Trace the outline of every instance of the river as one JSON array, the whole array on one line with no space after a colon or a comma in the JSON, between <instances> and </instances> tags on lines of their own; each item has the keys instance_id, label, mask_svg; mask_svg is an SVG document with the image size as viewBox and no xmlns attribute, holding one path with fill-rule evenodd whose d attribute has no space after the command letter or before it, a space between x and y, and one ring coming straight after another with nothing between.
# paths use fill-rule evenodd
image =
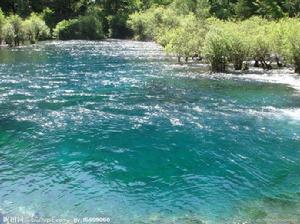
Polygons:
<instances>
[{"instance_id":1,"label":"river","mask_svg":"<svg viewBox=\"0 0 300 224\"><path fill-rule=\"evenodd\" d=\"M240 223L244 222L253 223L300 223L300 79L289 70L272 71L252 70L244 74L237 73L215 74L204 72L202 66L188 65L177 65L176 61L165 56L160 47L150 42L110 40L99 42L86 41L44 42L36 45L0 50L0 211L1 215L69 218L80 217L109 217L112 223Z\"/></svg>"}]
</instances>

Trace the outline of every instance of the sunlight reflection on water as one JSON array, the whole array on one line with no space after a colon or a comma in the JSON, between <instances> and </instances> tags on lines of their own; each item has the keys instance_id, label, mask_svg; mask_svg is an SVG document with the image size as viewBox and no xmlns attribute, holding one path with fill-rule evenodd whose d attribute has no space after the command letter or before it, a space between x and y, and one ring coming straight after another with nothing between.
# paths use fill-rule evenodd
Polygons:
<instances>
[{"instance_id":1,"label":"sunlight reflection on water","mask_svg":"<svg viewBox=\"0 0 300 224\"><path fill-rule=\"evenodd\" d=\"M255 70L245 73L213 74L206 72L207 66L177 65L163 54L161 47L151 42L109 40L101 42L84 41L50 42L10 50L3 48L0 52L0 207L0 213L68 217L104 215L113 218L114 223L154 223L198 223L202 220L208 223L232 223L242 220L299 219L300 149L300 112L299 77L286 70L266 72Z\"/></svg>"}]
</instances>

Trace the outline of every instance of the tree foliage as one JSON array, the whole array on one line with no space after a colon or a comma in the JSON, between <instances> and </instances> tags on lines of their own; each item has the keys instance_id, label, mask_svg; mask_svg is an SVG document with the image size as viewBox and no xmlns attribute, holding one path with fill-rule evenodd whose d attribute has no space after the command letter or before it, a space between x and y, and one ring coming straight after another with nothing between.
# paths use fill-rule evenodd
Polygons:
<instances>
[{"instance_id":1,"label":"tree foliage","mask_svg":"<svg viewBox=\"0 0 300 224\"><path fill-rule=\"evenodd\" d=\"M1 9L0 10L0 46L2 43L2 41L4 37L3 28L3 27L5 24L5 17Z\"/></svg>"},{"instance_id":2,"label":"tree foliage","mask_svg":"<svg viewBox=\"0 0 300 224\"><path fill-rule=\"evenodd\" d=\"M212 71L220 72L224 72L229 64L232 64L234 69L239 70L246 69L245 62L254 60L256 65L262 66L265 70L272 68L272 55L274 55L279 66L279 58L285 59L285 62L295 64L296 72L300 73L300 20L296 18L285 18L278 20L271 20L257 16L242 20L235 19L226 21L214 18L199 17L194 13L190 13L186 15L178 12L171 5L167 7L163 6L153 7L143 12L131 14L128 24L134 30L137 39L151 39L162 45L167 53L178 57L178 59L183 58L187 59L191 57L199 56L203 57L210 63Z\"/></svg>"},{"instance_id":3,"label":"tree foliage","mask_svg":"<svg viewBox=\"0 0 300 224\"><path fill-rule=\"evenodd\" d=\"M40 15L35 14L37 13L32 13L29 18L26 19L23 23L26 35L26 39L30 41L30 43L34 43L39 40L43 40L49 37L50 33L50 29L49 28L46 24L45 22Z\"/></svg>"},{"instance_id":4,"label":"tree foliage","mask_svg":"<svg viewBox=\"0 0 300 224\"><path fill-rule=\"evenodd\" d=\"M274 28L274 34L273 39L278 41L274 41L275 45L274 46L274 50L284 57L287 62L290 63L294 64L296 73L300 73L300 20L298 19L284 19L280 21L279 21ZM276 45L279 44L281 45Z\"/></svg>"},{"instance_id":5,"label":"tree foliage","mask_svg":"<svg viewBox=\"0 0 300 224\"><path fill-rule=\"evenodd\" d=\"M200 23L193 13L188 15L181 18L178 26L168 31L163 35L159 38L165 40L165 49L167 53L173 53L177 55L178 58L183 57L187 60L188 57L192 57L197 55L201 55L204 41L205 34L207 31L206 23Z\"/></svg>"},{"instance_id":6,"label":"tree foliage","mask_svg":"<svg viewBox=\"0 0 300 224\"><path fill-rule=\"evenodd\" d=\"M163 40L162 35L170 29L174 28L174 27L178 26L179 22L179 18L177 14L170 8L168 8L161 6L157 7L153 7L149 9L143 13L136 13L132 14L129 18L128 24L131 29L136 33L136 39L143 40L148 39L152 39L156 40L160 42L160 44L165 45Z\"/></svg>"},{"instance_id":7,"label":"tree foliage","mask_svg":"<svg viewBox=\"0 0 300 224\"><path fill-rule=\"evenodd\" d=\"M72 39L81 39L98 40L106 37L121 38L133 37L138 40L153 40L162 45L168 54L187 59L196 56L203 57L210 62L213 71L224 71L228 65L233 65L236 70L243 69L243 63L253 59L257 64L265 68L272 68L271 56L275 54L277 59L281 57L288 63L293 63L297 72L300 72L299 27L300 0L41 0L37 1L29 0L0 0L0 6L5 14L0 12L0 41L4 41L11 46L18 45L24 42L35 42L49 37L49 26L55 37L63 40Z\"/></svg>"},{"instance_id":8,"label":"tree foliage","mask_svg":"<svg viewBox=\"0 0 300 224\"><path fill-rule=\"evenodd\" d=\"M13 31L14 35L13 41L15 46L19 46L21 42L25 41L26 36L26 32L24 27L23 25L23 21L21 17L17 15L12 15L7 18L7 23L9 23Z\"/></svg>"},{"instance_id":9,"label":"tree foliage","mask_svg":"<svg viewBox=\"0 0 300 224\"><path fill-rule=\"evenodd\" d=\"M102 39L105 37L103 31L103 19L102 10L100 9L95 8L90 10L86 13L86 14L75 19L65 20L62 21L57 24L55 28L53 33L55 38L57 38L63 40L77 39L98 40Z\"/></svg>"},{"instance_id":10,"label":"tree foliage","mask_svg":"<svg viewBox=\"0 0 300 224\"><path fill-rule=\"evenodd\" d=\"M4 42L10 46L18 46L27 42L34 43L40 40L44 40L50 37L50 30L43 19L42 16L35 13L32 13L28 18L24 19L17 15L11 15L6 17L0 12L0 42L4 41Z\"/></svg>"},{"instance_id":11,"label":"tree foliage","mask_svg":"<svg viewBox=\"0 0 300 224\"><path fill-rule=\"evenodd\" d=\"M125 38L129 37L133 34L127 22L129 18L133 19L131 15L135 13L140 13L146 11L151 8L164 7L168 7L178 15L188 15L192 13L198 18L202 18L215 17L221 19L231 19L233 18L246 19L252 16L260 16L268 19L273 18L277 19L287 16L295 16L299 15L300 9L300 0L40 0L36 1L30 0L0 0L0 6L6 15L13 14L17 14L23 18L30 16L34 12L42 15L48 27L54 29L57 23L66 20L78 19L78 17L85 16L87 12L93 8L101 8L103 14L102 23L102 28L105 35L114 38ZM133 25L142 26L137 23Z\"/></svg>"}]
</instances>

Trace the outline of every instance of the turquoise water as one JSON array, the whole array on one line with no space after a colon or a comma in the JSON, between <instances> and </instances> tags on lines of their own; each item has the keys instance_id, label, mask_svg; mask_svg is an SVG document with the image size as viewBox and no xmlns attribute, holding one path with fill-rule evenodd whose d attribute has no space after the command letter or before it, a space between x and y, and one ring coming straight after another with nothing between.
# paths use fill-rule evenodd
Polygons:
<instances>
[{"instance_id":1,"label":"turquoise water","mask_svg":"<svg viewBox=\"0 0 300 224\"><path fill-rule=\"evenodd\" d=\"M300 223L300 79L288 70L265 73L259 70L245 74L211 74L204 72L202 66L181 66L164 56L160 47L152 43L110 40L102 42L51 42L9 50L4 48L0 52L0 213L8 215L32 215L44 217L85 217L106 216L111 218L111 223L221 223L294 223Z\"/></svg>"}]
</instances>

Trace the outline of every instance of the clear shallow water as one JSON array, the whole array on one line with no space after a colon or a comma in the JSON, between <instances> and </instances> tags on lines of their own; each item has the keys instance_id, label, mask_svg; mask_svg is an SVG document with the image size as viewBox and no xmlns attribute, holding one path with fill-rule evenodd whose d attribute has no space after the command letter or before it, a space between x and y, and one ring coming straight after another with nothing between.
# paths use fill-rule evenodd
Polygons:
<instances>
[{"instance_id":1,"label":"clear shallow water","mask_svg":"<svg viewBox=\"0 0 300 224\"><path fill-rule=\"evenodd\" d=\"M164 56L160 48L152 43L113 40L102 42L52 42L11 50L4 49L0 51L0 207L2 214L70 217L109 216L113 223L180 223L232 223L242 221L253 223L278 223L283 220L299 224L300 207L300 79L288 71L279 71L267 74L257 71L243 75L239 74L218 74L199 73L202 68L195 66L178 66Z\"/></svg>"}]
</instances>

